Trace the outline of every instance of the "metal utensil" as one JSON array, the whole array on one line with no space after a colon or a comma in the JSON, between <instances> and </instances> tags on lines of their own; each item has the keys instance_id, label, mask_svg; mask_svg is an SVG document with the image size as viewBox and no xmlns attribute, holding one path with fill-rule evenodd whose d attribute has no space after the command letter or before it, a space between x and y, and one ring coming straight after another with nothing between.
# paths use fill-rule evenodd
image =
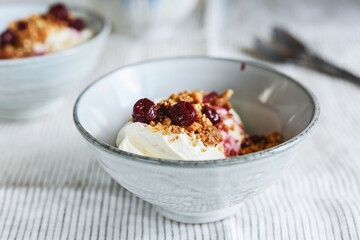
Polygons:
<instances>
[{"instance_id":1,"label":"metal utensil","mask_svg":"<svg viewBox=\"0 0 360 240\"><path fill-rule=\"evenodd\" d=\"M277 27L273 28L272 41L264 41L256 38L255 45L259 53L265 57L269 60L282 63L287 62L304 66L321 72L329 75L349 80L360 84L360 77L357 76L348 71L333 64L323 59L314 53L302 42L284 29Z\"/></svg>"}]
</instances>

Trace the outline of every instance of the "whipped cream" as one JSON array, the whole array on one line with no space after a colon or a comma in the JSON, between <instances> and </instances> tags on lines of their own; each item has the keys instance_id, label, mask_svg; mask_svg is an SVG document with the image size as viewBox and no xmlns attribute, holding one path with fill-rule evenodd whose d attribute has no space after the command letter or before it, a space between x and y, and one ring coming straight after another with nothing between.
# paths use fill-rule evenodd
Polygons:
<instances>
[{"instance_id":1,"label":"whipped cream","mask_svg":"<svg viewBox=\"0 0 360 240\"><path fill-rule=\"evenodd\" d=\"M119 149L137 154L142 155L160 158L186 160L198 160L221 159L226 157L221 146L211 147L206 147L201 141L197 141L193 139L185 133L181 134L176 134L172 133L169 135L163 135L161 131L155 132L153 131L151 126L149 125L137 122L128 122L120 131L116 140L116 144ZM193 143L196 141L196 144Z\"/></svg>"},{"instance_id":2,"label":"whipped cream","mask_svg":"<svg viewBox=\"0 0 360 240\"><path fill-rule=\"evenodd\" d=\"M155 132L153 131L152 126L142 123L136 122L129 122L119 131L116 141L116 145L119 149L133 153L146 156L169 159L190 160L199 160L222 159L229 155L232 150L238 153L242 138L244 137L244 133L239 115L232 109L229 112L224 109L219 109L218 112L223 119L223 123L227 126L227 130L223 129L220 129L223 139L223 141L218 146L212 147L207 147L199 140L195 140L186 134L177 134L163 135L161 131Z\"/></svg>"},{"instance_id":3,"label":"whipped cream","mask_svg":"<svg viewBox=\"0 0 360 240\"><path fill-rule=\"evenodd\" d=\"M56 52L64 50L77 45L89 39L94 33L89 29L83 29L81 32L73 28L68 27L60 30L55 30L50 33L46 39L44 43L39 42L34 44L33 51L39 54L51 52Z\"/></svg>"}]
</instances>

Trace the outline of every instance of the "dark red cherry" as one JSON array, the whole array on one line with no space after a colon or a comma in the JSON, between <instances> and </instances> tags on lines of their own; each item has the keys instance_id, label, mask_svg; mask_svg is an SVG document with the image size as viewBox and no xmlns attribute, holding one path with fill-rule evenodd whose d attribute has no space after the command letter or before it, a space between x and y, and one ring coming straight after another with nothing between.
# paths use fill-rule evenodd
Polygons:
<instances>
[{"instance_id":1,"label":"dark red cherry","mask_svg":"<svg viewBox=\"0 0 360 240\"><path fill-rule=\"evenodd\" d=\"M17 41L18 43L18 38L15 34L14 32L13 32L9 29L7 29L7 30L3 32L0 36L0 42L1 46L4 46L8 44L12 45L16 45Z\"/></svg>"},{"instance_id":2,"label":"dark red cherry","mask_svg":"<svg viewBox=\"0 0 360 240\"><path fill-rule=\"evenodd\" d=\"M68 18L68 12L67 8L64 4L60 3L58 3L53 5L52 5L49 10L50 15L51 14L55 17L61 20L67 20Z\"/></svg>"},{"instance_id":3,"label":"dark red cherry","mask_svg":"<svg viewBox=\"0 0 360 240\"><path fill-rule=\"evenodd\" d=\"M85 27L85 23L82 19L76 18L78 19L70 20L69 23L69 27L73 28L79 31L83 30Z\"/></svg>"},{"instance_id":4,"label":"dark red cherry","mask_svg":"<svg viewBox=\"0 0 360 240\"><path fill-rule=\"evenodd\" d=\"M157 116L157 108L155 104L150 100L146 98L144 98L137 101L134 106L133 109L132 117L134 122L149 123L155 120Z\"/></svg>"},{"instance_id":5,"label":"dark red cherry","mask_svg":"<svg viewBox=\"0 0 360 240\"><path fill-rule=\"evenodd\" d=\"M25 30L27 28L28 24L27 22L23 21L19 21L17 25L18 29L21 30Z\"/></svg>"},{"instance_id":6,"label":"dark red cherry","mask_svg":"<svg viewBox=\"0 0 360 240\"><path fill-rule=\"evenodd\" d=\"M170 116L172 123L181 127L187 127L194 123L197 117L196 112L191 103L186 101L180 101L171 107Z\"/></svg>"},{"instance_id":7,"label":"dark red cherry","mask_svg":"<svg viewBox=\"0 0 360 240\"><path fill-rule=\"evenodd\" d=\"M209 102L214 98L218 96L218 94L214 91L210 92L207 96L206 94L203 98L203 103L207 103Z\"/></svg>"},{"instance_id":8,"label":"dark red cherry","mask_svg":"<svg viewBox=\"0 0 360 240\"><path fill-rule=\"evenodd\" d=\"M218 114L215 109L212 108L207 105L205 105L202 110L202 113L206 115L207 119L208 117L209 119L213 124L214 125L215 125L220 122L220 118Z\"/></svg>"}]
</instances>

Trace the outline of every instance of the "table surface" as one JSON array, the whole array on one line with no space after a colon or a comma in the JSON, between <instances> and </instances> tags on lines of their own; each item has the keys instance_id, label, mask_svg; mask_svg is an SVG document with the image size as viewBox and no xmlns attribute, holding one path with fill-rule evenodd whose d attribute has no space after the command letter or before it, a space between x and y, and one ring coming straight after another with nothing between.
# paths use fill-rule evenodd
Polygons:
<instances>
[{"instance_id":1,"label":"table surface","mask_svg":"<svg viewBox=\"0 0 360 240\"><path fill-rule=\"evenodd\" d=\"M112 34L96 68L82 84L66 98L66 102L56 113L33 120L25 121L0 121L0 239L196 239L360 239L360 149L359 145L360 127L360 87L340 79L333 78L302 68L290 65L272 65L277 69L295 78L311 89L318 97L321 107L321 117L317 128L303 145L292 165L281 179L264 192L246 202L236 214L222 221L208 224L182 224L164 218L156 212L152 206L131 194L111 179L100 167L91 154L86 143L77 132L72 122L72 106L77 96L84 87L105 73L122 65L160 57L171 56L206 55L239 59L251 59L240 50L251 46L255 36L267 37L273 24L279 24L288 28L298 35L320 54L360 75L360 4L356 1L301 1L301 5L295 1L224 1L208 0L202 11L195 15L170 39L159 41L143 41L124 38L117 33Z\"/></svg>"}]
</instances>

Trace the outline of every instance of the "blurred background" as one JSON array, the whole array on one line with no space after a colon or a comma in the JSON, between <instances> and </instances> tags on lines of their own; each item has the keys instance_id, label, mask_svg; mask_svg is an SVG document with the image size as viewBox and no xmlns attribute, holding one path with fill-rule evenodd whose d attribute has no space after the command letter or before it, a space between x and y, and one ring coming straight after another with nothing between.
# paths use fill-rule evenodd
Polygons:
<instances>
[{"instance_id":1,"label":"blurred background","mask_svg":"<svg viewBox=\"0 0 360 240\"><path fill-rule=\"evenodd\" d=\"M359 58L353 57L360 54L359 36L360 24L360 2L356 0L345 0L341 1L329 0L307 0L303 1L289 0L255 0L251 1L241 0L147 0L66 0L62 2L89 6L103 13L113 21L113 36L109 43L109 48L116 43L116 51L122 52L122 47L127 49L126 63L142 60L134 57L137 51L142 51L144 58L150 58L153 50L158 56L191 55L206 55L242 58L250 58L241 50L253 47L254 37L268 37L273 26L280 26L286 28L326 57L339 64L346 62L347 67L358 73L357 67L360 63ZM40 2L46 2L53 3L58 1L41 0ZM13 0L0 0L2 2L16 2ZM166 48L166 53L158 50ZM118 63L123 64L122 59Z\"/></svg>"},{"instance_id":2,"label":"blurred background","mask_svg":"<svg viewBox=\"0 0 360 240\"><path fill-rule=\"evenodd\" d=\"M269 36L274 26L280 26L293 33L321 55L332 62L346 67L356 73L360 74L357 68L360 64L360 59L356 56L360 55L360 47L358 43L360 39L360 2L356 0L337 1L333 0L307 0L303 1L289 0L256 0L252 1L240 0L184 0L180 1L174 0L81 0L63 2L90 6L94 9L101 12L111 19L113 23L113 35L109 42L107 51L111 51L112 65L106 68L110 69L120 65L156 57L187 55L205 55L248 59L252 59L244 50L253 48L255 37L265 38ZM141 52L142 58L136 57L138 52ZM126 56L122 50L126 48ZM43 0L43 2L57 2Z\"/></svg>"}]
</instances>

